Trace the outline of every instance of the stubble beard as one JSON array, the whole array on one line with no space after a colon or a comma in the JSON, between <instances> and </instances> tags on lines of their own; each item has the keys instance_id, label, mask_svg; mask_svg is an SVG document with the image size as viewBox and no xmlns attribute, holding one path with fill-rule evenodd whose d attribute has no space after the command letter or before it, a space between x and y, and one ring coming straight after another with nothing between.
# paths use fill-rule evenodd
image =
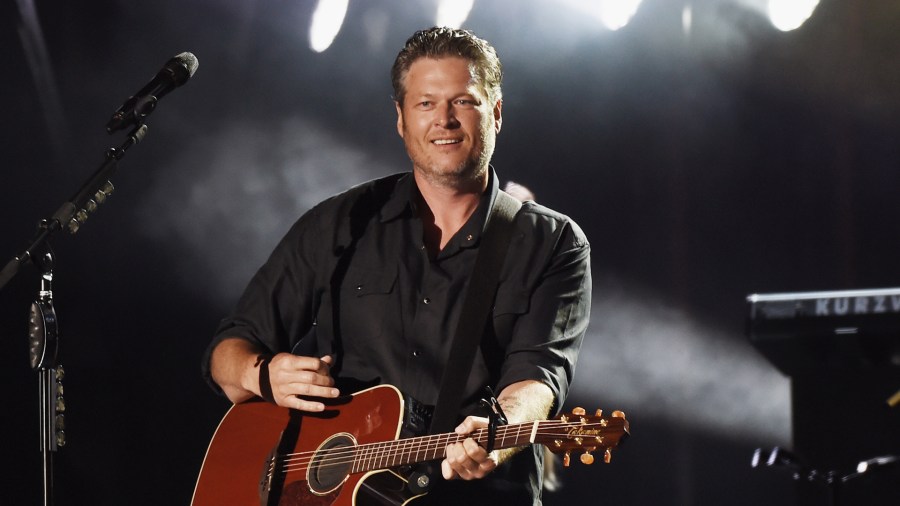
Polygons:
<instances>
[{"instance_id":1,"label":"stubble beard","mask_svg":"<svg viewBox=\"0 0 900 506\"><path fill-rule=\"evenodd\" d=\"M414 168L426 181L435 186L457 190L465 190L475 187L481 189L487 178L487 170L495 147L496 137L488 126L488 130L483 132L481 149L475 155L465 160L451 170L442 169L437 163L427 157L421 157L427 159L419 160L412 156L412 152L408 149Z\"/></svg>"}]
</instances>

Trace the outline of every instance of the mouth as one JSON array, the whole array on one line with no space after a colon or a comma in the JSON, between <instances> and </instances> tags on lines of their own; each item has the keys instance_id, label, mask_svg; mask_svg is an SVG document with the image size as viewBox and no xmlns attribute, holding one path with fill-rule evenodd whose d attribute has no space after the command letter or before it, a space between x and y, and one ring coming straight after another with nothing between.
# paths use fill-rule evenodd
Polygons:
<instances>
[{"instance_id":1,"label":"mouth","mask_svg":"<svg viewBox=\"0 0 900 506\"><path fill-rule=\"evenodd\" d=\"M434 144L439 146L457 144L463 141L460 139L436 139L431 141Z\"/></svg>"}]
</instances>

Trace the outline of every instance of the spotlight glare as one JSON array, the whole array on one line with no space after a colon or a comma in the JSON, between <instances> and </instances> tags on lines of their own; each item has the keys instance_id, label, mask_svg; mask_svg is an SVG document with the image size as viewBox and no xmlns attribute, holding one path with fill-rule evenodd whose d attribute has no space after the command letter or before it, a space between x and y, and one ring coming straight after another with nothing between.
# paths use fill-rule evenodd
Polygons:
<instances>
[{"instance_id":1,"label":"spotlight glare","mask_svg":"<svg viewBox=\"0 0 900 506\"><path fill-rule=\"evenodd\" d=\"M436 26L443 26L457 29L461 27L466 20L474 4L474 0L442 0L439 2L436 20Z\"/></svg>"},{"instance_id":2,"label":"spotlight glare","mask_svg":"<svg viewBox=\"0 0 900 506\"><path fill-rule=\"evenodd\" d=\"M782 31L790 31L799 28L812 14L820 0L768 0L768 13L770 20L775 27Z\"/></svg>"},{"instance_id":3,"label":"spotlight glare","mask_svg":"<svg viewBox=\"0 0 900 506\"><path fill-rule=\"evenodd\" d=\"M606 0L599 3L598 10L599 17L602 23L609 29L614 31L626 26L636 12L642 0Z\"/></svg>"},{"instance_id":4,"label":"spotlight glare","mask_svg":"<svg viewBox=\"0 0 900 506\"><path fill-rule=\"evenodd\" d=\"M691 33L692 29L693 14L691 5L686 5L682 11L682 27L684 35L688 35Z\"/></svg>"},{"instance_id":5,"label":"spotlight glare","mask_svg":"<svg viewBox=\"0 0 900 506\"><path fill-rule=\"evenodd\" d=\"M348 6L348 0L319 0L312 16L310 31L310 46L312 50L321 53L330 47L340 30L344 20Z\"/></svg>"}]
</instances>

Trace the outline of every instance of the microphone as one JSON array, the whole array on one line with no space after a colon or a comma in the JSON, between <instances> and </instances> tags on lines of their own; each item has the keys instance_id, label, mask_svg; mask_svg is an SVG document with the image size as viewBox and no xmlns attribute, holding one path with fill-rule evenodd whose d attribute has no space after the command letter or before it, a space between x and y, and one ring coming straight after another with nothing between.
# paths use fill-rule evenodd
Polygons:
<instances>
[{"instance_id":1,"label":"microphone","mask_svg":"<svg viewBox=\"0 0 900 506\"><path fill-rule=\"evenodd\" d=\"M156 105L161 98L174 89L184 84L194 73L198 66L198 59L190 52L184 52L169 59L153 79L134 95L128 98L124 103L112 116L106 126L107 132L111 133L134 125L141 125L146 117L155 109Z\"/></svg>"}]
</instances>

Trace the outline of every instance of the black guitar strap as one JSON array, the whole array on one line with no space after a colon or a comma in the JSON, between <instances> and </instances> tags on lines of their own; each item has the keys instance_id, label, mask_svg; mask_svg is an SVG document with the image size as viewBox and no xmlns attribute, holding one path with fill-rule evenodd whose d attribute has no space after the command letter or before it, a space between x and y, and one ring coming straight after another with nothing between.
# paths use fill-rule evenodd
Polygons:
<instances>
[{"instance_id":1,"label":"black guitar strap","mask_svg":"<svg viewBox=\"0 0 900 506\"><path fill-rule=\"evenodd\" d=\"M485 330L489 324L502 266L511 242L514 218L522 203L503 191L499 191L489 217L466 293L453 341L448 362L445 367L430 427L430 434L450 432L455 427L461 406L463 392L469 376L476 352Z\"/></svg>"}]
</instances>

